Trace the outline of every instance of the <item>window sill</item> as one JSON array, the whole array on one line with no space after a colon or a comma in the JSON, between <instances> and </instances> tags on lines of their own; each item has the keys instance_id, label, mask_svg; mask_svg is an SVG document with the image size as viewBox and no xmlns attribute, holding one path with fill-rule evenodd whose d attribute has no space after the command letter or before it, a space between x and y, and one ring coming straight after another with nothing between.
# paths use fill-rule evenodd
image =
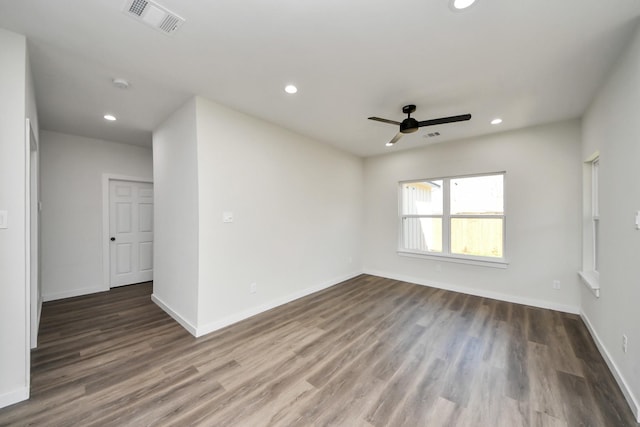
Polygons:
<instances>
[{"instance_id":1,"label":"window sill","mask_svg":"<svg viewBox=\"0 0 640 427\"><path fill-rule=\"evenodd\" d=\"M597 272L591 271L579 271L578 273L583 283L598 299L600 297L600 293L599 276Z\"/></svg>"},{"instance_id":2,"label":"window sill","mask_svg":"<svg viewBox=\"0 0 640 427\"><path fill-rule=\"evenodd\" d=\"M480 259L460 256L444 255L439 255L433 254L402 251L398 250L397 253L400 256L433 260L471 265L481 266L493 268L506 269L509 263L503 259L490 259L482 258Z\"/></svg>"}]
</instances>

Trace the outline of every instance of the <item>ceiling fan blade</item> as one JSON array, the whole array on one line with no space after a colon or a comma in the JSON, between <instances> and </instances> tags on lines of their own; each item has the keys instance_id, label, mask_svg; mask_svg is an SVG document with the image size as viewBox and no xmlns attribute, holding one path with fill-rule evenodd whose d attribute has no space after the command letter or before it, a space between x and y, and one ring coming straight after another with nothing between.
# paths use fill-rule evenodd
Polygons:
<instances>
[{"instance_id":1,"label":"ceiling fan blade","mask_svg":"<svg viewBox=\"0 0 640 427\"><path fill-rule=\"evenodd\" d=\"M397 125L399 126L400 124L400 122L395 121L387 119L375 117L370 117L367 119L385 123Z\"/></svg>"},{"instance_id":2,"label":"ceiling fan blade","mask_svg":"<svg viewBox=\"0 0 640 427\"><path fill-rule=\"evenodd\" d=\"M403 135L403 133L400 133L400 132L396 134L392 140L385 144L388 146L391 146L395 144Z\"/></svg>"},{"instance_id":3,"label":"ceiling fan blade","mask_svg":"<svg viewBox=\"0 0 640 427\"><path fill-rule=\"evenodd\" d=\"M462 121L466 121L471 119L471 113L462 115L447 117L423 121L418 122L418 127L430 126L435 125L450 123Z\"/></svg>"}]
</instances>

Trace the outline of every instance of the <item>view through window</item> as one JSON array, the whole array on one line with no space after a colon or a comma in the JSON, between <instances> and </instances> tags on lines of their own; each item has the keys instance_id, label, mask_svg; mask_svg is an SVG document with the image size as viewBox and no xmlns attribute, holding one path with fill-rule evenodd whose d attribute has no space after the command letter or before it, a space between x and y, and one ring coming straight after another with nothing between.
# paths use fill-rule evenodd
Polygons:
<instances>
[{"instance_id":1,"label":"view through window","mask_svg":"<svg viewBox=\"0 0 640 427\"><path fill-rule=\"evenodd\" d=\"M494 173L482 175L428 179L400 183L401 213L401 251L422 254L476 258L504 259L505 214L504 209L504 173Z\"/></svg>"},{"instance_id":2,"label":"view through window","mask_svg":"<svg viewBox=\"0 0 640 427\"><path fill-rule=\"evenodd\" d=\"M600 238L599 237L599 157L596 157L592 162L591 166L592 170L592 223L593 229L592 233L593 247L593 271L597 273L599 270L599 261L600 257L599 242Z\"/></svg>"}]
</instances>

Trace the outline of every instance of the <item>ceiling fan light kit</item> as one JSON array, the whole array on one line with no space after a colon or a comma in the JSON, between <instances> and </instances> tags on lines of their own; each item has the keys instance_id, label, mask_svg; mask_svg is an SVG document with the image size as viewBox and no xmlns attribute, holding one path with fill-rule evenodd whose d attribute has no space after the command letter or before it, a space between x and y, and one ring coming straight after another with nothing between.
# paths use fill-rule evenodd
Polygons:
<instances>
[{"instance_id":1,"label":"ceiling fan light kit","mask_svg":"<svg viewBox=\"0 0 640 427\"><path fill-rule=\"evenodd\" d=\"M476 0L450 0L450 8L455 11L460 11L466 9L470 7L474 4Z\"/></svg>"},{"instance_id":2,"label":"ceiling fan light kit","mask_svg":"<svg viewBox=\"0 0 640 427\"><path fill-rule=\"evenodd\" d=\"M466 114L421 121L419 121L411 117L411 114L416 111L416 105L410 104L402 107L402 112L408 116L402 122L376 117L370 117L367 119L399 126L399 131L393 139L386 144L386 146L393 146L401 138L403 134L411 133L415 132L421 127L452 123L462 121L467 121L471 119L471 114Z\"/></svg>"},{"instance_id":3,"label":"ceiling fan light kit","mask_svg":"<svg viewBox=\"0 0 640 427\"><path fill-rule=\"evenodd\" d=\"M121 89L128 89L130 85L128 81L122 78L114 78L112 81L113 85L118 88Z\"/></svg>"}]
</instances>

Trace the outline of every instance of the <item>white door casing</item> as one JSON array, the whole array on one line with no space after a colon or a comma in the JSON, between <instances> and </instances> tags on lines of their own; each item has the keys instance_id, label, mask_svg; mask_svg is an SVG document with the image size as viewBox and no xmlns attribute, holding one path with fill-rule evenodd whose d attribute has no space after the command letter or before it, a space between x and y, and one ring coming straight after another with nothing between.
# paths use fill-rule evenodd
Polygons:
<instances>
[{"instance_id":1,"label":"white door casing","mask_svg":"<svg viewBox=\"0 0 640 427\"><path fill-rule=\"evenodd\" d=\"M40 237L40 215L39 192L39 158L38 143L30 120L27 119L26 133L27 135L27 151L28 176L26 185L29 191L27 200L28 206L29 218L27 222L27 226L29 230L29 250L28 254L29 266L28 274L30 285L30 344L31 348L37 348L37 341L40 317L42 306L42 294L40 274L40 251L39 247Z\"/></svg>"},{"instance_id":2,"label":"white door casing","mask_svg":"<svg viewBox=\"0 0 640 427\"><path fill-rule=\"evenodd\" d=\"M119 180L109 180L109 265L110 274L109 281L110 287L120 286L153 280L153 184L146 182L138 182Z\"/></svg>"}]
</instances>

